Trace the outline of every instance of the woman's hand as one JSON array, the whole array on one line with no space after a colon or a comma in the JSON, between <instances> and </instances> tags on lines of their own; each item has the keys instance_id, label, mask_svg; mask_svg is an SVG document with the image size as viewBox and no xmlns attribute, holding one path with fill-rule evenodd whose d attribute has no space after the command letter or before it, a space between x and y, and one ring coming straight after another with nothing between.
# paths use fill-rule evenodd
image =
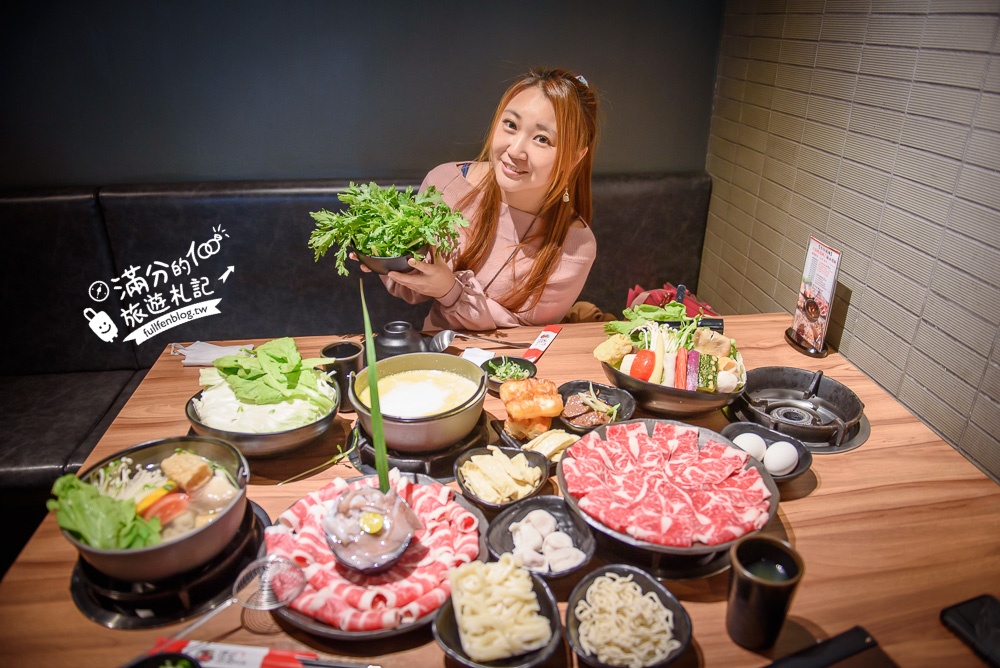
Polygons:
<instances>
[{"instance_id":1,"label":"woman's hand","mask_svg":"<svg viewBox=\"0 0 1000 668\"><path fill-rule=\"evenodd\" d=\"M452 270L444 260L436 257L437 249L435 248L428 253L422 262L411 258L408 264L415 269L410 272L389 272L386 277L401 285L433 299L440 299L449 293L457 280Z\"/></svg>"},{"instance_id":2,"label":"woman's hand","mask_svg":"<svg viewBox=\"0 0 1000 668\"><path fill-rule=\"evenodd\" d=\"M360 262L355 252L350 252L348 255L349 259L354 260L352 261L358 262L360 270L364 273L370 273L371 271L367 266Z\"/></svg>"}]
</instances>

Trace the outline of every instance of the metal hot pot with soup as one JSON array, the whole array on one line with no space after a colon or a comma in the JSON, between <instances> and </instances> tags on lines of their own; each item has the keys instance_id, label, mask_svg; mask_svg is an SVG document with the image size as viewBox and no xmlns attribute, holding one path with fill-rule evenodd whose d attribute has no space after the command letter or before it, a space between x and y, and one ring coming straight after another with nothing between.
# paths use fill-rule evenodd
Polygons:
<instances>
[{"instance_id":1,"label":"metal hot pot with soup","mask_svg":"<svg viewBox=\"0 0 1000 668\"><path fill-rule=\"evenodd\" d=\"M409 453L430 452L447 447L466 437L477 425L481 416L487 389L487 374L476 364L456 356L442 353L410 353L379 360L376 365L380 403L386 444L389 449ZM349 398L357 413L361 426L367 434L372 434L368 371L350 377Z\"/></svg>"},{"instance_id":2,"label":"metal hot pot with soup","mask_svg":"<svg viewBox=\"0 0 1000 668\"><path fill-rule=\"evenodd\" d=\"M64 536L95 569L111 577L131 582L154 582L196 569L219 554L235 536L247 511L246 487L249 480L249 467L242 453L228 441L200 436L185 436L159 439L134 446L110 456L79 474L79 480L97 488L102 497L112 496L117 501L90 501L87 495L75 495L67 501L69 508L56 510L70 515L60 520ZM123 502L128 498L135 502L133 514L156 519L155 528L161 535L148 545L127 547L95 546L81 534L66 527L80 524L71 520L75 514L108 513L107 504ZM92 511L87 503L97 503Z\"/></svg>"}]
</instances>

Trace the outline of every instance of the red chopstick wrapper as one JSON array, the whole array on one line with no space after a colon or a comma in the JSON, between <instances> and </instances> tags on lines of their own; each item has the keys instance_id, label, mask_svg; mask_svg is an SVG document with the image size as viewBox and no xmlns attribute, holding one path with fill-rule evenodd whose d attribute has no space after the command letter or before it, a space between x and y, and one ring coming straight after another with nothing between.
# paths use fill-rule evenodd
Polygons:
<instances>
[{"instance_id":1,"label":"red chopstick wrapper","mask_svg":"<svg viewBox=\"0 0 1000 668\"><path fill-rule=\"evenodd\" d=\"M548 325L538 335L530 347L522 357L534 363L540 358L561 330L563 328L558 325Z\"/></svg>"},{"instance_id":2,"label":"red chopstick wrapper","mask_svg":"<svg viewBox=\"0 0 1000 668\"><path fill-rule=\"evenodd\" d=\"M203 668L303 668L299 659L316 659L318 655L312 652L305 652L262 647L194 641L180 639L173 641L160 638L157 645L157 652L180 652L188 655L198 661Z\"/></svg>"}]
</instances>

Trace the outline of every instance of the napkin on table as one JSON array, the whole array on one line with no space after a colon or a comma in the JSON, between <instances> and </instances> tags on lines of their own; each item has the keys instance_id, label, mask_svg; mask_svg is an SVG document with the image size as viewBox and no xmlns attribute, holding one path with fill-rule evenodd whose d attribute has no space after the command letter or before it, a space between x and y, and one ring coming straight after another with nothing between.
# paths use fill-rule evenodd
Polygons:
<instances>
[{"instance_id":1,"label":"napkin on table","mask_svg":"<svg viewBox=\"0 0 1000 668\"><path fill-rule=\"evenodd\" d=\"M462 352L461 357L474 363L478 366L480 366L486 361L494 357L495 354L491 351L473 347L469 347Z\"/></svg>"},{"instance_id":2,"label":"napkin on table","mask_svg":"<svg viewBox=\"0 0 1000 668\"><path fill-rule=\"evenodd\" d=\"M171 345L171 355L183 354L185 358L181 361L183 366L211 366L214 360L227 355L239 354L242 348L253 349L253 344L245 344L222 346L198 341L186 347L176 343Z\"/></svg>"}]
</instances>

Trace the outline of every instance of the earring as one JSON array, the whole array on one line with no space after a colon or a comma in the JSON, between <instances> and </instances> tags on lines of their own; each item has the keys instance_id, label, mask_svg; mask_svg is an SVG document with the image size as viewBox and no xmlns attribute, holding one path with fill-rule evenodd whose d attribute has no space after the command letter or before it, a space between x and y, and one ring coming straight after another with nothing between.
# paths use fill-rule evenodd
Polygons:
<instances>
[{"instance_id":1,"label":"earring","mask_svg":"<svg viewBox=\"0 0 1000 668\"><path fill-rule=\"evenodd\" d=\"M568 203L570 200L570 196L568 191L568 187L567 187L562 198L562 199L564 203Z\"/></svg>"}]
</instances>

